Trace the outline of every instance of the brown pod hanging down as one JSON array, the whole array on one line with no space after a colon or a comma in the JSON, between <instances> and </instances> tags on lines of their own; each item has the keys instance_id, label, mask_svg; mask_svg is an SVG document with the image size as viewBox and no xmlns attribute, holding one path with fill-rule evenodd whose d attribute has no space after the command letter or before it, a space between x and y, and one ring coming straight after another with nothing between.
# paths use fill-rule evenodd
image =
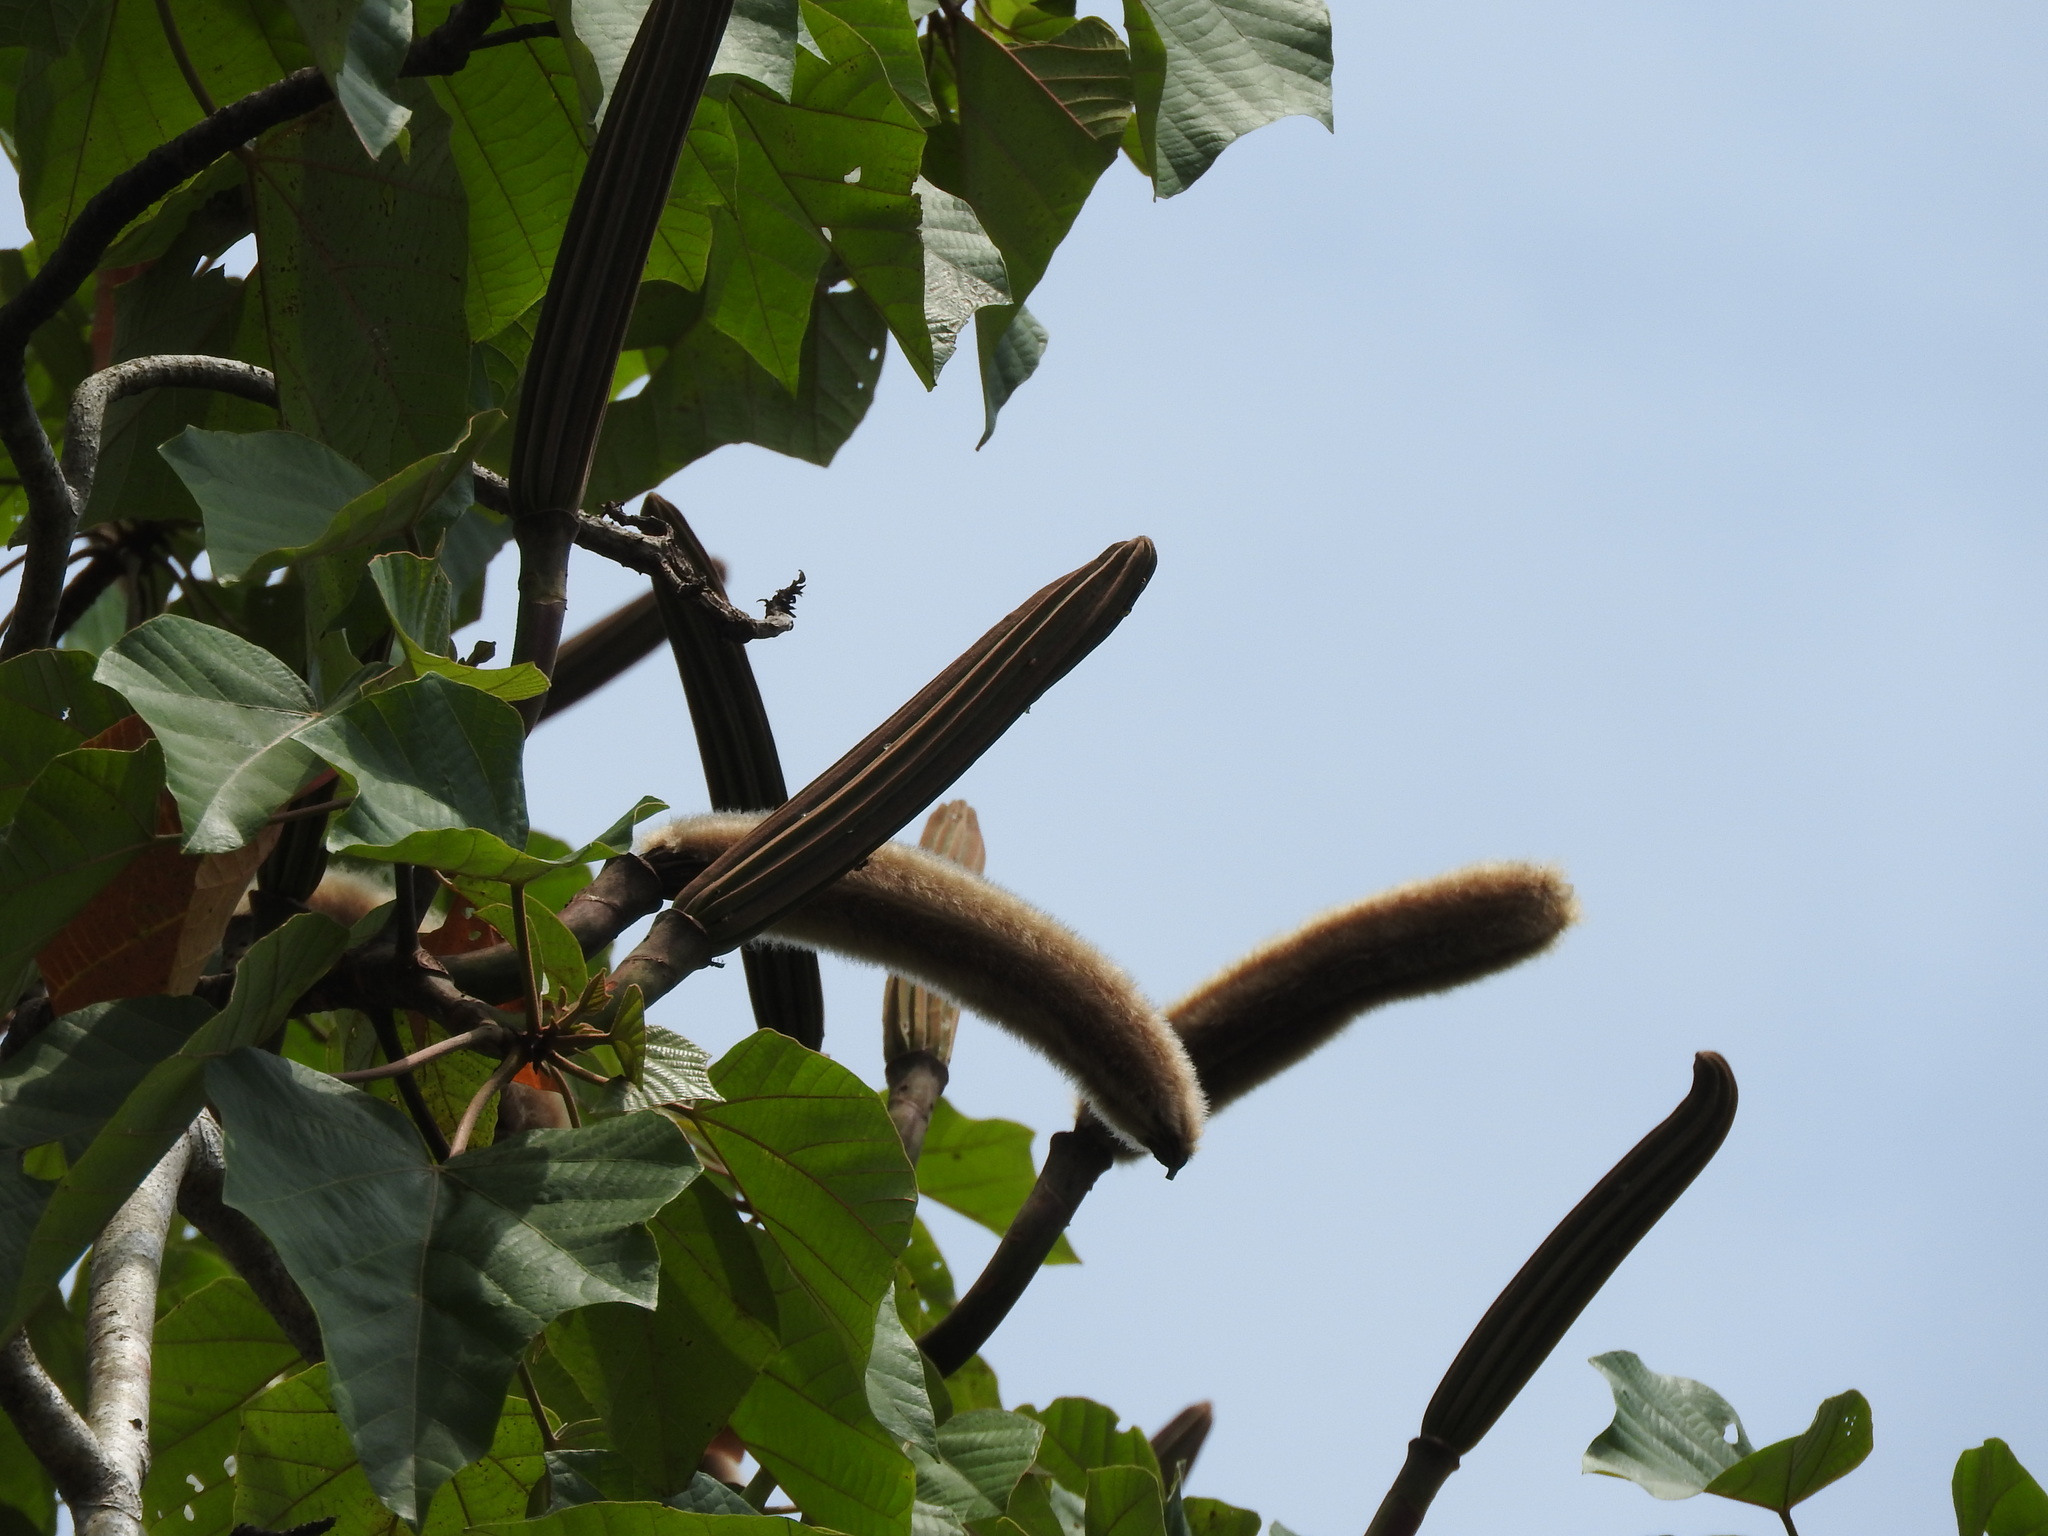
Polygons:
<instances>
[{"instance_id":1,"label":"brown pod hanging down","mask_svg":"<svg viewBox=\"0 0 2048 1536\"><path fill-rule=\"evenodd\" d=\"M779 917L766 935L877 964L938 993L1026 1040L1074 1078L1106 1121L1173 1170L1191 1154L1203 1122L1203 1105L1193 1071L1177 1037L1124 971L1086 941L1041 911L946 858L895 842L874 850L863 864ZM645 852L649 859L715 860L757 825L757 817L707 816L676 822L656 833Z\"/></svg>"}]
</instances>

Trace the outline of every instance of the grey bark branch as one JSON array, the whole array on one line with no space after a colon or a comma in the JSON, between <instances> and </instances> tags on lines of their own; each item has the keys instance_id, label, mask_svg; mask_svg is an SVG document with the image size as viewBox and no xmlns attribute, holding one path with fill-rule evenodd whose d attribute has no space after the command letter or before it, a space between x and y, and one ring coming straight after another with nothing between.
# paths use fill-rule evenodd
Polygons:
<instances>
[{"instance_id":1,"label":"grey bark branch","mask_svg":"<svg viewBox=\"0 0 2048 1536\"><path fill-rule=\"evenodd\" d=\"M277 404L276 382L271 371L236 360L202 355L165 354L119 363L90 375L74 390L67 421L61 469L79 513L89 504L106 415L113 402L155 388L202 388L228 393L274 408Z\"/></svg>"},{"instance_id":2,"label":"grey bark branch","mask_svg":"<svg viewBox=\"0 0 2048 1536\"><path fill-rule=\"evenodd\" d=\"M115 1505L131 1509L139 1522L141 1511L139 1490L125 1482L84 1421L42 1365L23 1329L0 1350L0 1408L4 1408L26 1445L51 1476L77 1523L102 1506Z\"/></svg>"},{"instance_id":3,"label":"grey bark branch","mask_svg":"<svg viewBox=\"0 0 2048 1536\"><path fill-rule=\"evenodd\" d=\"M316 1316L304 1294L265 1235L246 1215L224 1204L224 1155L221 1129L210 1113L202 1113L192 1128L192 1153L178 1196L179 1213L220 1250L276 1322L290 1344L308 1364L324 1360L324 1347Z\"/></svg>"},{"instance_id":4,"label":"grey bark branch","mask_svg":"<svg viewBox=\"0 0 2048 1536\"><path fill-rule=\"evenodd\" d=\"M152 1348L157 1292L168 1228L194 1141L190 1130L178 1140L113 1217L94 1246L87 1323L88 1371L87 1425L108 1460L127 1485L131 1499L103 1501L81 1517L73 1511L80 1536L142 1536L140 1491L148 1470Z\"/></svg>"}]
</instances>

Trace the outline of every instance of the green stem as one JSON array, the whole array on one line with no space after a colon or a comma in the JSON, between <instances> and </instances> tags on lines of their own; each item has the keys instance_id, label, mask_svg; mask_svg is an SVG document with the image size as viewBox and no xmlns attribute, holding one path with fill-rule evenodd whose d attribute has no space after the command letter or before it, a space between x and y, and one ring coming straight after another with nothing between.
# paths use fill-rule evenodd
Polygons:
<instances>
[{"instance_id":1,"label":"green stem","mask_svg":"<svg viewBox=\"0 0 2048 1536\"><path fill-rule=\"evenodd\" d=\"M527 892L524 883L511 886L516 944L519 952L524 990L528 1032L537 1032L542 1025L538 971L533 950L527 906Z\"/></svg>"},{"instance_id":2,"label":"green stem","mask_svg":"<svg viewBox=\"0 0 2048 1536\"><path fill-rule=\"evenodd\" d=\"M1788 1536L1799 1536L1788 1507L1778 1511Z\"/></svg>"},{"instance_id":3,"label":"green stem","mask_svg":"<svg viewBox=\"0 0 2048 1536\"><path fill-rule=\"evenodd\" d=\"M778 1483L775 1475L765 1465L760 1467L740 1495L757 1510L763 1509Z\"/></svg>"}]
</instances>

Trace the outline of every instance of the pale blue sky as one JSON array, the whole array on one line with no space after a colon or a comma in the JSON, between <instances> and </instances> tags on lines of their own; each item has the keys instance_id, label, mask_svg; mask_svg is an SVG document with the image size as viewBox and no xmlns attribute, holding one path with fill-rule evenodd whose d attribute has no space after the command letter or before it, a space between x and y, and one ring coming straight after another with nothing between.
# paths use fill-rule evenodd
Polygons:
<instances>
[{"instance_id":1,"label":"pale blue sky","mask_svg":"<svg viewBox=\"0 0 2048 1536\"><path fill-rule=\"evenodd\" d=\"M1182 199L1154 205L1127 167L1112 172L1034 301L1053 347L983 453L971 378L926 395L893 363L867 425L829 472L730 448L669 488L749 598L809 570L797 631L756 651L793 783L822 768L1026 592L1132 532L1159 541L1160 574L1128 622L961 782L987 832L990 874L1093 936L1163 1000L1320 907L1475 859L1555 859L1577 881L1587 918L1554 956L1461 995L1388 1011L1224 1116L1173 1185L1138 1167L1105 1179L1072 1234L1085 1266L1047 1273L988 1351L1012 1403L1086 1392L1154 1427L1192 1398L1214 1398L1218 1423L1192 1484L1318 1536L1361 1530L1464 1334L1544 1232L1685 1090L1695 1048L1729 1056L1745 1101L1724 1153L1614 1280L1436 1504L1431 1532L1764 1533L1773 1517L1712 1500L1670 1505L1577 1468L1610 1403L1586 1356L1619 1347L1724 1391L1759 1444L1803 1429L1820 1398L1856 1386L1873 1400L1877 1454L1802 1513L1805 1535L1942 1530L1955 1454L1993 1434L2048 1476L2044 971L2043 463L2048 19L2019 3L1452 3L1410 8L1338 0L1337 136L1296 121L1246 139ZM590 833L643 791L695 809L704 791L674 678L660 658L536 737L529 768L537 824ZM1051 1070L970 1020L954 1070L960 1108L1058 1129L1070 1100ZM879 976L827 962L829 1051L877 1077ZM655 1016L718 1049L749 1023L736 966L674 995ZM942 1213L933 1222L965 1282L994 1241ZM622 577L579 559L578 622L626 595Z\"/></svg>"}]
</instances>

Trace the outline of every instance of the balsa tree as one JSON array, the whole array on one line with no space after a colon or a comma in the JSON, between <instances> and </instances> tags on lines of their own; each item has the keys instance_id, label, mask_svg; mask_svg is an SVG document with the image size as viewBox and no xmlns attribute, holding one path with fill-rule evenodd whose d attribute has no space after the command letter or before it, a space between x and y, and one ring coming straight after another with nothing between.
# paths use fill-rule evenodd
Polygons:
<instances>
[{"instance_id":1,"label":"balsa tree","mask_svg":"<svg viewBox=\"0 0 2048 1536\"><path fill-rule=\"evenodd\" d=\"M942 805L919 848L890 842L1128 614L1154 567L1150 542L1130 538L1035 592L820 777L790 793L746 653L794 625L801 577L749 614L658 483L724 443L749 442L825 464L863 419L892 344L926 385L966 352L994 421L1047 345L1027 302L1096 182L1123 156L1165 197L1191 186L1235 136L1287 114L1329 117L1330 25L1319 0L1126 0L1115 24L1057 0L559 0L552 8L473 0L423 15L404 0L41 0L0 6L10 137L31 243L0 258L0 431L16 585L0 676L0 1530L115 1533L422 1529L742 1536L779 1513L850 1536L1250 1536L1258 1516L1179 1493L1208 1421L1197 1408L1150 1439L1079 1398L1011 1411L980 1351L1112 1163L1148 1154L1172 1173L1195 1153L1203 1121L1374 1007L1474 980L1542 951L1572 919L1570 891L1547 869L1489 865L1326 913L1163 1010L1087 941L985 879L971 810ZM1459 1357L1374 1530L1408 1529L1620 1259L1714 1152L1735 1104L1725 1065L1702 1056L1692 1095L1540 1249ZM526 735L666 641L700 749L710 812L648 833L652 796L561 841L529 826L521 768ZM964 1118L943 1099L960 1007L1031 1042L1076 1083L1084 1106L1035 1169L1023 1127ZM887 1083L869 1086L826 1055L817 950L884 965ZM715 1064L647 1009L738 949L759 1028ZM961 1294L916 1214L928 1197L1004 1232L989 1269ZM571 631L568 562L578 545L646 577L644 599ZM518 585L509 656L465 638L501 552ZM253 234L255 266L238 278L219 259Z\"/></svg>"}]
</instances>

